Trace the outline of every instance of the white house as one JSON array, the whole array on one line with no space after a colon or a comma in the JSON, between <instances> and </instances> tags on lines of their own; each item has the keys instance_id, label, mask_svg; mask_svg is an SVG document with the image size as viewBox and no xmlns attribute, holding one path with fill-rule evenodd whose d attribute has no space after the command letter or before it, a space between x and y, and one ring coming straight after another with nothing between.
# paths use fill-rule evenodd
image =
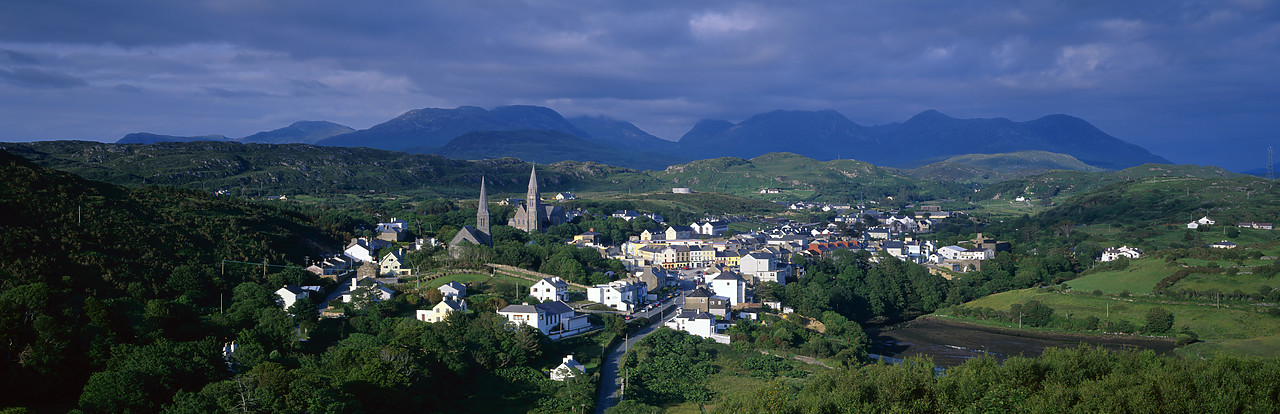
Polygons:
<instances>
[{"instance_id":1,"label":"white house","mask_svg":"<svg viewBox=\"0 0 1280 414\"><path fill-rule=\"evenodd\" d=\"M1216 243L1210 244L1209 247L1223 249L1233 249L1237 247L1237 244L1229 241L1224 240Z\"/></svg>"},{"instance_id":2,"label":"white house","mask_svg":"<svg viewBox=\"0 0 1280 414\"><path fill-rule=\"evenodd\" d=\"M417 310L415 315L417 320L434 323L442 321L446 318L448 314L457 311L461 311L465 312L467 310L465 301L455 300L450 298L446 298L431 309L425 310Z\"/></svg>"},{"instance_id":3,"label":"white house","mask_svg":"<svg viewBox=\"0 0 1280 414\"><path fill-rule=\"evenodd\" d=\"M562 364L551 370L550 375L550 379L557 381L563 381L585 373L585 367L573 358L573 355L568 355L563 358Z\"/></svg>"},{"instance_id":4,"label":"white house","mask_svg":"<svg viewBox=\"0 0 1280 414\"><path fill-rule=\"evenodd\" d=\"M1118 248L1112 247L1113 248L1108 248L1103 251L1099 260L1103 262L1108 262L1113 261L1121 257L1126 257L1132 259L1136 259L1141 258L1144 253L1142 250L1135 248L1131 248L1127 246L1123 246Z\"/></svg>"},{"instance_id":5,"label":"white house","mask_svg":"<svg viewBox=\"0 0 1280 414\"><path fill-rule=\"evenodd\" d=\"M461 299L467 297L467 286L455 281L451 281L437 288L444 298L451 298L455 300Z\"/></svg>"},{"instance_id":6,"label":"white house","mask_svg":"<svg viewBox=\"0 0 1280 414\"><path fill-rule=\"evenodd\" d=\"M716 321L713 315L695 310L685 309L679 314L667 322L666 326L672 329L686 332L690 334L706 338L711 338L720 343L727 344L731 343L728 335L719 334L716 329Z\"/></svg>"},{"instance_id":7,"label":"white house","mask_svg":"<svg viewBox=\"0 0 1280 414\"><path fill-rule=\"evenodd\" d=\"M295 304L298 300L309 297L309 291L292 284L286 284L275 292L276 295L280 297L283 305L283 309L288 309Z\"/></svg>"},{"instance_id":8,"label":"white house","mask_svg":"<svg viewBox=\"0 0 1280 414\"><path fill-rule=\"evenodd\" d=\"M510 323L531 326L536 328L552 339L556 340L590 330L592 326L587 319L587 315L577 315L566 303L559 301L531 305L510 305L498 311L500 315L504 316Z\"/></svg>"},{"instance_id":9,"label":"white house","mask_svg":"<svg viewBox=\"0 0 1280 414\"><path fill-rule=\"evenodd\" d=\"M576 200L576 195L570 192L557 193L554 199L561 201L572 200Z\"/></svg>"},{"instance_id":10,"label":"white house","mask_svg":"<svg viewBox=\"0 0 1280 414\"><path fill-rule=\"evenodd\" d=\"M728 230L728 222L718 221L707 221L695 223L690 226L695 234L713 237L721 235Z\"/></svg>"},{"instance_id":11,"label":"white house","mask_svg":"<svg viewBox=\"0 0 1280 414\"><path fill-rule=\"evenodd\" d=\"M647 291L646 284L635 278L627 278L604 284L596 285L587 289L588 300L606 305L621 311L630 311L642 305Z\"/></svg>"},{"instance_id":12,"label":"white house","mask_svg":"<svg viewBox=\"0 0 1280 414\"><path fill-rule=\"evenodd\" d=\"M632 210L617 210L610 216L613 217L622 218L627 221L640 217L640 213L636 211Z\"/></svg>"},{"instance_id":13,"label":"white house","mask_svg":"<svg viewBox=\"0 0 1280 414\"><path fill-rule=\"evenodd\" d=\"M709 287L716 296L728 297L732 307L746 302L746 282L736 273L729 271L724 271L710 280Z\"/></svg>"},{"instance_id":14,"label":"white house","mask_svg":"<svg viewBox=\"0 0 1280 414\"><path fill-rule=\"evenodd\" d=\"M530 287L530 295L541 301L564 301L568 288L568 284L560 278L555 276L542 279Z\"/></svg>"},{"instance_id":15,"label":"white house","mask_svg":"<svg viewBox=\"0 0 1280 414\"><path fill-rule=\"evenodd\" d=\"M345 303L351 303L354 298L361 292L368 291L372 293L371 300L376 301L389 300L395 292L385 286L375 278L368 277L362 278L352 277L348 291L341 295Z\"/></svg>"},{"instance_id":16,"label":"white house","mask_svg":"<svg viewBox=\"0 0 1280 414\"><path fill-rule=\"evenodd\" d=\"M744 276L750 277L756 283L769 282L776 282L781 284L785 284L786 272L779 270L775 256L767 252L753 252L739 258L740 273Z\"/></svg>"},{"instance_id":17,"label":"white house","mask_svg":"<svg viewBox=\"0 0 1280 414\"><path fill-rule=\"evenodd\" d=\"M949 245L938 249L936 253L946 259L955 260L962 260L958 257L963 253L967 251L965 248L953 245Z\"/></svg>"},{"instance_id":18,"label":"white house","mask_svg":"<svg viewBox=\"0 0 1280 414\"><path fill-rule=\"evenodd\" d=\"M374 261L374 254L377 250L390 244L390 242L384 240L378 239L353 238L344 250L344 255L359 261L365 262Z\"/></svg>"}]
</instances>

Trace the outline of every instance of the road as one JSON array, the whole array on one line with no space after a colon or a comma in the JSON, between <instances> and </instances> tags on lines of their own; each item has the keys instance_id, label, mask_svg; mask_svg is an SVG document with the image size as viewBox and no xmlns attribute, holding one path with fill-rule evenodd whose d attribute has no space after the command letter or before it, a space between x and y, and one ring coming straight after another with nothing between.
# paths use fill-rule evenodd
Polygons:
<instances>
[{"instance_id":1,"label":"road","mask_svg":"<svg viewBox=\"0 0 1280 414\"><path fill-rule=\"evenodd\" d=\"M595 412L601 414L607 409L617 404L619 400L621 382L618 374L624 354L629 348L655 330L677 314L679 309L678 304L683 303L683 291L681 296L664 304L664 306L653 310L655 312L666 312L659 318L651 318L651 324L628 336L624 342L617 345L608 352L601 365L600 387ZM637 316L646 316L637 312Z\"/></svg>"}]
</instances>

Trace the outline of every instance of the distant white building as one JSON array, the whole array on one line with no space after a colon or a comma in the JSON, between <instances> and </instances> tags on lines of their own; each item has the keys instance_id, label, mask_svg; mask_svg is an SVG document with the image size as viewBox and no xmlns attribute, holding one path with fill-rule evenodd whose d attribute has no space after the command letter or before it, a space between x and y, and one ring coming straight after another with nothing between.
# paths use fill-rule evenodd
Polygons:
<instances>
[{"instance_id":1,"label":"distant white building","mask_svg":"<svg viewBox=\"0 0 1280 414\"><path fill-rule=\"evenodd\" d=\"M531 326L536 328L554 340L591 330L591 324L587 319L587 315L577 315L566 303L559 301L531 305L510 305L497 312L513 324Z\"/></svg>"},{"instance_id":2,"label":"distant white building","mask_svg":"<svg viewBox=\"0 0 1280 414\"><path fill-rule=\"evenodd\" d=\"M1105 249L1102 253L1099 260L1102 262L1110 262L1122 257L1133 259L1141 258L1144 253L1142 250L1135 248L1131 248L1127 246L1123 246L1118 248L1113 247Z\"/></svg>"},{"instance_id":3,"label":"distant white building","mask_svg":"<svg viewBox=\"0 0 1280 414\"><path fill-rule=\"evenodd\" d=\"M434 323L443 321L450 313L457 311L465 312L467 310L465 301L459 300L455 300L451 298L445 298L431 309L425 310L417 310L415 314L416 318L421 321Z\"/></svg>"},{"instance_id":4,"label":"distant white building","mask_svg":"<svg viewBox=\"0 0 1280 414\"><path fill-rule=\"evenodd\" d=\"M627 278L604 284L597 285L587 289L588 301L600 303L621 311L631 311L642 305L647 291L646 285L637 278Z\"/></svg>"},{"instance_id":5,"label":"distant white building","mask_svg":"<svg viewBox=\"0 0 1280 414\"><path fill-rule=\"evenodd\" d=\"M689 309L683 309L681 313L674 317L666 323L666 326L672 329L686 332L692 335L713 339L720 343L726 344L730 344L730 336L718 333L716 326L716 320L714 316L708 313Z\"/></svg>"},{"instance_id":6,"label":"distant white building","mask_svg":"<svg viewBox=\"0 0 1280 414\"><path fill-rule=\"evenodd\" d=\"M740 271L743 276L750 277L755 283L772 282L776 282L780 284L785 284L785 280L787 275L785 270L779 270L775 256L767 252L753 252L739 258Z\"/></svg>"},{"instance_id":7,"label":"distant white building","mask_svg":"<svg viewBox=\"0 0 1280 414\"><path fill-rule=\"evenodd\" d=\"M544 302L549 301L564 301L568 290L568 284L559 277L548 277L541 280L530 287L530 295L539 300Z\"/></svg>"},{"instance_id":8,"label":"distant white building","mask_svg":"<svg viewBox=\"0 0 1280 414\"><path fill-rule=\"evenodd\" d=\"M563 358L562 364L551 370L550 375L550 379L557 381L563 381L577 376L581 374L585 374L585 367L573 358L573 355L568 355Z\"/></svg>"},{"instance_id":9,"label":"distant white building","mask_svg":"<svg viewBox=\"0 0 1280 414\"><path fill-rule=\"evenodd\" d=\"M724 271L710 280L709 287L715 295L725 297L729 299L731 306L735 306L746 301L746 282L736 273L729 271Z\"/></svg>"},{"instance_id":10,"label":"distant white building","mask_svg":"<svg viewBox=\"0 0 1280 414\"><path fill-rule=\"evenodd\" d=\"M286 310L293 306L297 301L309 297L309 291L295 285L287 284L275 292L276 295L281 298L281 303Z\"/></svg>"}]
</instances>

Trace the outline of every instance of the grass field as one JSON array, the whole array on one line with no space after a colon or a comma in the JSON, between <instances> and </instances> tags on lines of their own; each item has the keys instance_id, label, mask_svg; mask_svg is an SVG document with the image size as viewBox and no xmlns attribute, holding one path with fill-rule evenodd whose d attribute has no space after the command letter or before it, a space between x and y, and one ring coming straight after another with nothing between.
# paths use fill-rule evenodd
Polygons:
<instances>
[{"instance_id":1,"label":"grass field","mask_svg":"<svg viewBox=\"0 0 1280 414\"><path fill-rule=\"evenodd\" d=\"M1257 293L1260 287L1265 286L1274 287L1280 283L1280 278L1265 278L1258 275L1242 273L1234 276L1219 274L1210 275L1206 274L1193 274L1173 285L1173 289L1188 289L1198 291L1207 291L1214 290L1219 292L1228 293L1238 290L1248 293Z\"/></svg>"},{"instance_id":2,"label":"grass field","mask_svg":"<svg viewBox=\"0 0 1280 414\"><path fill-rule=\"evenodd\" d=\"M1025 214L1034 215L1046 209L1045 207L1038 205L1038 201L1019 202L1002 199L990 199L980 201L975 203L983 209L983 211L989 214L993 217L1014 217L1021 216Z\"/></svg>"},{"instance_id":3,"label":"grass field","mask_svg":"<svg viewBox=\"0 0 1280 414\"><path fill-rule=\"evenodd\" d=\"M1088 275L1066 282L1066 285L1074 289L1085 292L1092 292L1099 289L1108 294L1118 294L1126 290L1134 294L1150 294L1155 285L1162 279L1176 272L1178 268L1159 258L1150 257L1131 261L1126 269L1118 271L1106 271Z\"/></svg>"},{"instance_id":4,"label":"grass field","mask_svg":"<svg viewBox=\"0 0 1280 414\"><path fill-rule=\"evenodd\" d=\"M1010 305L1034 299L1053 308L1055 316L1075 318L1095 316L1104 321L1128 321L1140 327L1144 324L1146 314L1151 308L1160 307L1170 311L1174 316L1174 331L1189 329L1197 333L1201 339L1211 344L1223 345L1235 341L1280 336L1280 320L1259 311L1265 307L1240 304L1225 305L1221 308L1201 303L1167 301L1161 298L1141 297L1122 298L1109 295L1096 296L1084 293L1061 293L1032 288L998 294L966 303L966 307L987 307L998 310L1008 310ZM1280 355L1280 347L1271 351L1271 355Z\"/></svg>"}]
</instances>

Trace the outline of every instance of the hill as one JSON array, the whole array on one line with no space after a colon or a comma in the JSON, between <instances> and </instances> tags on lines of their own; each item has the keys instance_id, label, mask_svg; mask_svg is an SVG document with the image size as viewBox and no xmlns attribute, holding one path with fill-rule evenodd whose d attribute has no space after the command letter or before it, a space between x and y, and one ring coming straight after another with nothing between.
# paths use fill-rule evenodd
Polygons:
<instances>
[{"instance_id":1,"label":"hill","mask_svg":"<svg viewBox=\"0 0 1280 414\"><path fill-rule=\"evenodd\" d=\"M253 143L285 144L290 143L313 143L325 138L355 131L350 127L326 121L299 121L285 127L269 131L259 132L239 139L240 142Z\"/></svg>"},{"instance_id":2,"label":"hill","mask_svg":"<svg viewBox=\"0 0 1280 414\"><path fill-rule=\"evenodd\" d=\"M742 122L713 134L708 133L724 125L719 123L703 124L702 128L705 132L686 134L679 143L678 147L681 152L707 158L726 156L748 158L776 152L790 152L817 159L829 160L835 158L841 149L847 149L843 157L867 160L875 159L878 153L866 154L867 149L878 149L864 128L835 111L791 111L777 110L753 116Z\"/></svg>"},{"instance_id":3,"label":"hill","mask_svg":"<svg viewBox=\"0 0 1280 414\"><path fill-rule=\"evenodd\" d=\"M573 125L586 132L589 136L583 137L602 144L616 148L625 148L659 152L670 152L675 149L676 143L652 135L642 130L631 123L601 116L581 116L568 119Z\"/></svg>"},{"instance_id":4,"label":"hill","mask_svg":"<svg viewBox=\"0 0 1280 414\"><path fill-rule=\"evenodd\" d=\"M202 351L183 355L183 366L201 366L198 378L214 378L224 365L215 357L219 336L231 333L210 330L200 315L216 314L222 297L231 298L231 287L245 279L268 283L257 270L229 265L225 277L218 271L220 260L295 264L340 247L343 235L315 227L320 218L283 206L264 206L188 190L150 187L124 188L37 166L22 158L0 150L0 240L0 327L0 355L4 355L0 379L7 386L5 405L43 407L36 412L70 411L91 373L122 364L130 350L153 343L170 344L186 340ZM131 381L127 387L173 390L188 383L139 385ZM149 372L178 367L153 366Z\"/></svg>"},{"instance_id":5,"label":"hill","mask_svg":"<svg viewBox=\"0 0 1280 414\"><path fill-rule=\"evenodd\" d=\"M1240 178L1245 176L1228 172L1218 167L1190 165L1144 164L1112 172L1056 171L994 183L983 188L975 195L975 199L998 199L1011 200L1019 196L1025 196L1029 198L1048 198L1060 201L1072 196L1090 192L1120 181L1154 178L1202 178L1206 179L1219 178Z\"/></svg>"},{"instance_id":6,"label":"hill","mask_svg":"<svg viewBox=\"0 0 1280 414\"><path fill-rule=\"evenodd\" d=\"M633 150L620 150L592 141L562 132L547 130L518 130L516 131L479 131L466 133L450 141L441 149L429 151L448 158L474 160L513 157L527 161L545 164L566 161L599 162L628 168L643 169L652 169L665 167L670 161L670 157L652 152Z\"/></svg>"},{"instance_id":7,"label":"hill","mask_svg":"<svg viewBox=\"0 0 1280 414\"><path fill-rule=\"evenodd\" d=\"M322 139L315 144L330 146L363 147L400 151L405 150L442 147L455 138L470 132L479 131L546 130L561 132L580 137L589 136L551 109L533 106L500 106L492 110L471 106L464 106L453 109L427 108L411 110L393 119L366 129Z\"/></svg>"},{"instance_id":8,"label":"hill","mask_svg":"<svg viewBox=\"0 0 1280 414\"><path fill-rule=\"evenodd\" d=\"M854 158L882 165L912 167L945 157L977 153L990 154L1014 151L1036 150L1068 154L1092 166L1110 169L1118 169L1146 163L1169 163L1137 146L1108 135L1082 119L1065 115L1051 115L1027 122L1014 122L1004 118L984 119L957 119L933 110L923 112L901 123L872 127L861 126L833 110L821 111L775 111L757 115L727 129L721 121L698 125L679 141L679 150L705 157L729 155L746 158L773 152L789 151L817 159Z\"/></svg>"},{"instance_id":9,"label":"hill","mask_svg":"<svg viewBox=\"0 0 1280 414\"><path fill-rule=\"evenodd\" d=\"M249 196L386 192L414 191L426 196L474 197L482 176L487 178L490 192L523 193L528 181L528 163L512 158L472 161L451 160L437 155L412 154L365 148L331 147L301 144L245 144L234 142L159 143L150 145L114 144L80 141L49 141L29 143L0 143L0 148L48 167L71 172L86 177L122 185L169 185L208 190L228 190L231 194ZM597 163L562 162L551 165L539 165L539 179L548 191L608 189L644 181L636 171ZM657 187L634 186L639 191Z\"/></svg>"},{"instance_id":10,"label":"hill","mask_svg":"<svg viewBox=\"0 0 1280 414\"><path fill-rule=\"evenodd\" d=\"M232 139L222 135L183 136L162 135L142 132L127 134L115 143L128 144L149 144L163 142L179 142L202 141L231 141Z\"/></svg>"},{"instance_id":11,"label":"hill","mask_svg":"<svg viewBox=\"0 0 1280 414\"><path fill-rule=\"evenodd\" d=\"M782 191L780 198L790 200L817 200L843 202L866 199L877 199L889 196L915 200L951 197L970 192L966 187L952 183L934 182L915 179L892 169L881 168L866 162L850 160L819 161L793 153L770 153L748 160L730 157L703 160L675 166L650 174L653 178L662 182L664 186L689 187L695 190L759 196L762 189L778 189Z\"/></svg>"},{"instance_id":12,"label":"hill","mask_svg":"<svg viewBox=\"0 0 1280 414\"><path fill-rule=\"evenodd\" d=\"M1068 170L1092 172L1100 172L1105 170L1084 163L1069 155L1038 151L1022 151L1021 152L994 154L968 154L953 157L906 171L907 174L920 179L984 183L992 183L1017 178L1041 174L1054 170Z\"/></svg>"},{"instance_id":13,"label":"hill","mask_svg":"<svg viewBox=\"0 0 1280 414\"><path fill-rule=\"evenodd\" d=\"M1127 179L1111 183L1099 189L1064 200L1057 206L1042 213L1041 218L1048 223L1066 220L1084 224L1100 223L1179 224L1188 222L1203 216L1208 216L1224 224L1244 221L1277 222L1280 217L1280 187L1270 181L1256 177L1234 174L1230 177L1209 177L1163 176Z\"/></svg>"}]
</instances>

